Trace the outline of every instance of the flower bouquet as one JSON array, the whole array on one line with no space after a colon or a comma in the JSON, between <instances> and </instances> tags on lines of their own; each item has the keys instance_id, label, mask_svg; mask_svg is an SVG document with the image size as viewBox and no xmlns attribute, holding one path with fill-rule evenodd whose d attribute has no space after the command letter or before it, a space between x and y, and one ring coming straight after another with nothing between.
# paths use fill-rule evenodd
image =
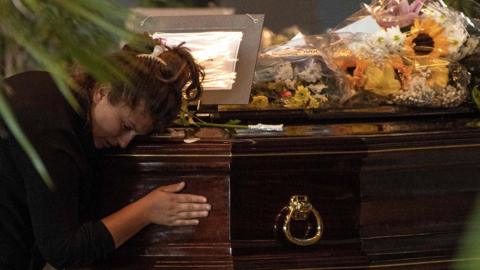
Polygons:
<instances>
[{"instance_id":1,"label":"flower bouquet","mask_svg":"<svg viewBox=\"0 0 480 270\"><path fill-rule=\"evenodd\" d=\"M328 106L333 103L326 104L331 98L327 97L332 90L336 88L335 83L335 75L333 71L329 69L318 50L306 44L303 34L299 34L287 43L263 51L259 56L255 73L254 84L252 95L251 105L258 109L267 108L284 107L294 109L306 108L311 109L315 109Z\"/></svg>"},{"instance_id":2,"label":"flower bouquet","mask_svg":"<svg viewBox=\"0 0 480 270\"><path fill-rule=\"evenodd\" d=\"M392 105L429 108L451 108L460 106L470 100L472 85L471 75L478 70L479 48L478 25L476 20L447 5L443 1L415 0L373 0L371 4L366 6L340 26L325 34L306 37L306 48L316 52L315 57L301 58L278 57L266 68L267 51L260 57L252 99L252 104L278 104L288 108L340 108L369 107L383 105Z\"/></svg>"}]
</instances>

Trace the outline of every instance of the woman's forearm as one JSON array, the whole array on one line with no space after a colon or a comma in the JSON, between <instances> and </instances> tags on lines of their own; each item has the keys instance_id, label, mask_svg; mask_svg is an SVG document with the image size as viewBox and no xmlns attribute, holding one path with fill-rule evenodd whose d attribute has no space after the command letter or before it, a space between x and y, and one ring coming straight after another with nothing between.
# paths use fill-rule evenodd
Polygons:
<instances>
[{"instance_id":1,"label":"woman's forearm","mask_svg":"<svg viewBox=\"0 0 480 270\"><path fill-rule=\"evenodd\" d=\"M130 204L118 211L102 219L102 221L110 232L114 240L115 244L115 248L117 248L143 228L151 223L147 215L148 210L149 206L147 201L143 198Z\"/></svg>"}]
</instances>

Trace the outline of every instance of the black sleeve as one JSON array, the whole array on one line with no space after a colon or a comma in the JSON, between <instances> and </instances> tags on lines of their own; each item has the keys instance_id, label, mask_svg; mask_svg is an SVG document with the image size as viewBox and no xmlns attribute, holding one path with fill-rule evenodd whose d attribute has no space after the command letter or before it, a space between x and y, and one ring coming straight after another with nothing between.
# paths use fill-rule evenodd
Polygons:
<instances>
[{"instance_id":1,"label":"black sleeve","mask_svg":"<svg viewBox=\"0 0 480 270\"><path fill-rule=\"evenodd\" d=\"M75 266L86 266L95 260L103 258L110 252L114 250L114 242L110 233L101 221L80 224L79 217L79 187L82 168L79 167L78 152L75 147L78 142L74 135L64 131L57 131L53 130L35 134L33 141L56 187L53 192L49 189L35 170L26 154L18 147L12 148L18 153L11 153L24 180L27 198L27 203L36 243L42 255L48 263L59 269Z\"/></svg>"}]
</instances>

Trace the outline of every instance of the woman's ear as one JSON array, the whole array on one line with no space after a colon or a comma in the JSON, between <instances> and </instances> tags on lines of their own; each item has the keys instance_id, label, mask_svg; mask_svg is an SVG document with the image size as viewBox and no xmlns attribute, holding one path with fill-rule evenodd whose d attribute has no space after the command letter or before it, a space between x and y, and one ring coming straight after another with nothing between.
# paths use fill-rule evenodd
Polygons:
<instances>
[{"instance_id":1,"label":"woman's ear","mask_svg":"<svg viewBox=\"0 0 480 270\"><path fill-rule=\"evenodd\" d=\"M110 88L107 86L103 85L99 85L94 88L93 98L93 102L94 104L98 104L103 98L107 98L108 95L110 91Z\"/></svg>"}]
</instances>

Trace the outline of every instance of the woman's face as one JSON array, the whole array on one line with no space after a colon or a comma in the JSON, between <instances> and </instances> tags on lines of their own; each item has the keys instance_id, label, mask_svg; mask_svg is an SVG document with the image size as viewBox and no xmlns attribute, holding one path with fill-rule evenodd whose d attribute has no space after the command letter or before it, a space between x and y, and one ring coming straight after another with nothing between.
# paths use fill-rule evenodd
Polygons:
<instances>
[{"instance_id":1,"label":"woman's face","mask_svg":"<svg viewBox=\"0 0 480 270\"><path fill-rule=\"evenodd\" d=\"M142 101L138 107L133 109L121 102L116 105L111 104L108 98L108 88L99 88L94 91L93 100L91 110L92 133L94 141L95 147L99 149L113 147L120 147L125 148L136 135L142 135L150 133L153 128L153 121L148 115L144 113L144 105Z\"/></svg>"}]
</instances>

